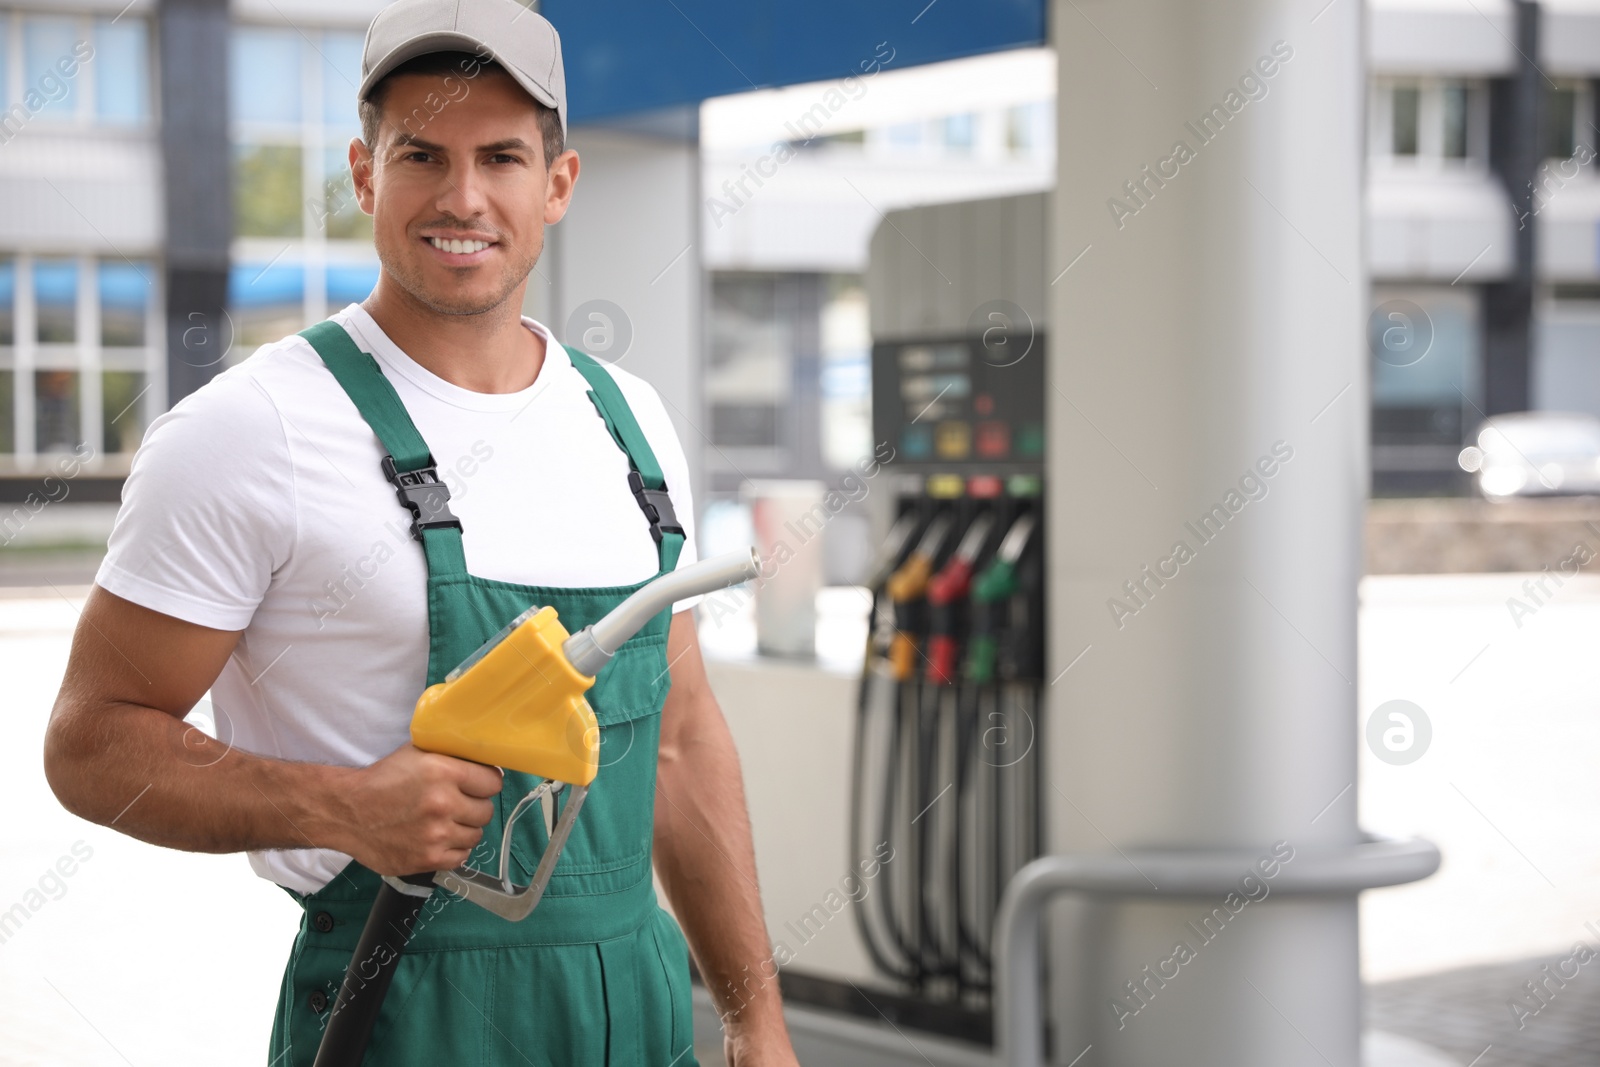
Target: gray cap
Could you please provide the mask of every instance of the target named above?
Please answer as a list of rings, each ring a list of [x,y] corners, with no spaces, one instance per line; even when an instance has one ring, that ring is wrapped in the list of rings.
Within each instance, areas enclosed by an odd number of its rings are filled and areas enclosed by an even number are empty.
[[[458,51],[488,56],[500,65],[537,101],[557,111],[564,135],[566,130],[565,82],[559,36],[550,22],[515,0],[396,0],[374,18],[368,29],[363,52],[362,79],[357,98],[365,100],[378,81],[404,63],[424,54]]]

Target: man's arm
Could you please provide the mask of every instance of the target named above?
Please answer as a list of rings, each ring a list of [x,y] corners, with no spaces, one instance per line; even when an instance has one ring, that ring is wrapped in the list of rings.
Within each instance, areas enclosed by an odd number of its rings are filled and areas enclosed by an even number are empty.
[[[724,1024],[727,1061],[739,1067],[786,1067],[797,1064],[784,1023],[776,973],[757,886],[753,846],[738,757],[732,738],[706,677],[692,612],[681,612],[672,617],[668,648],[672,685],[663,709],[654,828],[655,867]]]
[[[227,852],[274,848],[330,848],[347,853],[384,875],[450,868],[464,862],[491,816],[502,779],[495,769],[405,747],[365,769],[272,760],[251,755],[209,737],[181,721],[214,681],[237,644],[239,633],[202,627],[142,607],[95,586],[91,591],[75,633],[69,663],[46,735],[44,761],[48,781],[61,803],[75,814],[155,844],[196,852]]]

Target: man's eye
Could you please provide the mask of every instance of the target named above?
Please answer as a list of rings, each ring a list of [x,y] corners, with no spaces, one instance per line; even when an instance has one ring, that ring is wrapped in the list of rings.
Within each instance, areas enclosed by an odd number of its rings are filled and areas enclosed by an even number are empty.
[[[430,154],[424,151],[418,150],[407,153],[403,158],[408,161],[419,162],[427,162],[432,158]]]
[[[494,163],[505,163],[516,164],[521,162],[520,158],[513,155],[502,153],[498,153],[490,157],[490,161]]]

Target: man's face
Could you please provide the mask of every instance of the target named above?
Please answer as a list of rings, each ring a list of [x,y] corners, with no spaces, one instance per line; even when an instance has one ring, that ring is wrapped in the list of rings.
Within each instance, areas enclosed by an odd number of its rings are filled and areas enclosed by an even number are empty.
[[[577,174],[577,154],[565,151],[548,170],[543,159],[542,136],[534,102],[511,78],[497,71],[470,78],[460,75],[405,75],[390,80],[383,102],[383,125],[372,153],[359,139],[351,144],[350,159],[358,202],[374,219],[374,240],[385,274],[422,305],[439,314],[468,316],[485,313],[518,296],[542,250],[544,226],[563,217]]]

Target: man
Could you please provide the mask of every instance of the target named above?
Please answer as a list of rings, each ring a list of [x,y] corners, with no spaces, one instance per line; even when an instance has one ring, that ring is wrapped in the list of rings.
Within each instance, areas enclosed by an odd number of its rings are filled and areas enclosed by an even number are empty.
[[[553,604],[573,631],[644,581],[695,559],[686,461],[658,396],[639,379],[563,348],[545,326],[519,315],[530,270],[573,196],[580,160],[564,147],[566,106],[559,40],[549,23],[511,0],[398,0],[375,19],[367,38],[360,91],[364,135],[348,151],[359,205],[373,217],[381,275],[369,299],[298,335],[264,347],[155,420],[136,456],[108,553],[83,613],[46,741],[46,773],[60,801],[77,814],[163,846],[209,852],[248,851],[254,869],[288,889],[305,909],[273,1026],[273,1064],[310,1065],[378,879],[474,864],[494,869],[501,825],[529,784],[524,776],[414,749],[406,731],[417,696],[529,604]],[[437,889],[397,970],[365,1063],[693,1065],[684,934],[654,902],[651,861],[725,1020],[725,1059],[742,1067],[795,1064],[774,983],[750,977],[772,973],[736,752],[705,678],[690,603],[680,603],[620,649],[590,693],[602,730],[601,769],[544,900],[528,919],[513,924]],[[524,882],[541,849],[545,829],[531,817],[517,823],[510,858]],[[180,721],[210,688],[222,740],[202,736]],[[437,479],[451,490],[445,510],[423,506]]]

